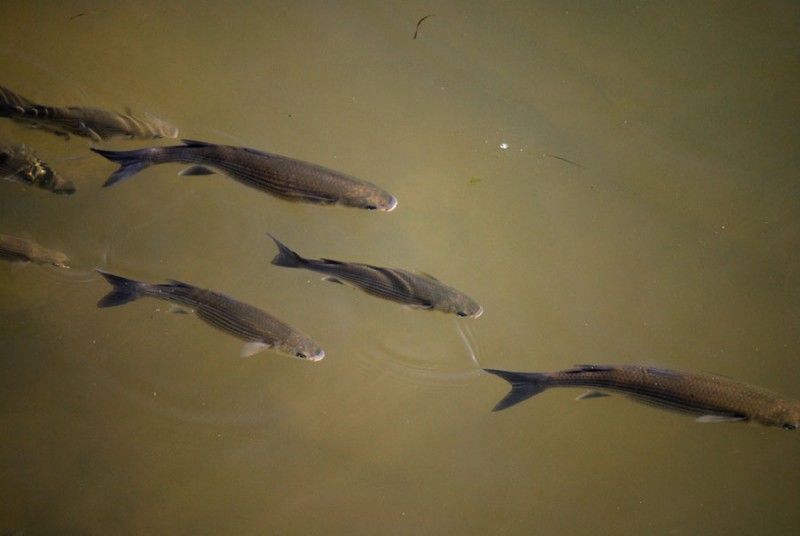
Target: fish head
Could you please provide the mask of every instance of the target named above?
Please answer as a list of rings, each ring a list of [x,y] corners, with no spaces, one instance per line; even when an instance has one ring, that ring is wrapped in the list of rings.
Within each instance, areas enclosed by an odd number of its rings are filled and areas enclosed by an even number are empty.
[[[757,420],[766,425],[773,426],[777,426],[785,429],[792,430],[800,429],[800,402],[794,400],[784,399],[775,404],[771,411],[756,417]]]
[[[397,205],[397,199],[387,192],[372,184],[364,183],[354,191],[349,193],[345,202],[348,205],[369,210],[389,212],[395,209]]]
[[[463,294],[459,294],[443,301],[435,307],[443,312],[456,314],[458,316],[468,318],[478,318],[483,312],[482,307],[474,300]]]
[[[787,408],[781,415],[780,424],[782,428],[790,430],[795,430],[800,428],[800,408],[796,404],[794,408]]]
[[[154,131],[154,138],[170,138],[172,139],[177,138],[179,132],[177,128],[171,124],[150,113],[146,112],[144,114],[147,121]]]
[[[73,182],[54,172],[50,171],[48,174],[40,176],[35,183],[38,187],[52,192],[59,195],[70,196],[76,193],[76,188]]]
[[[16,148],[15,163],[19,168],[16,172],[16,175],[19,180],[27,185],[33,185],[60,195],[73,195],[76,191],[74,184],[69,180],[56,173],[51,167],[38,158],[26,146]]]
[[[275,345],[274,349],[290,356],[311,361],[319,361],[324,357],[325,353],[314,341],[307,337],[302,336],[298,335],[290,337],[285,341]]]
[[[58,252],[54,252],[48,257],[48,262],[54,266],[62,268],[69,268],[68,262],[68,258],[65,254]]]

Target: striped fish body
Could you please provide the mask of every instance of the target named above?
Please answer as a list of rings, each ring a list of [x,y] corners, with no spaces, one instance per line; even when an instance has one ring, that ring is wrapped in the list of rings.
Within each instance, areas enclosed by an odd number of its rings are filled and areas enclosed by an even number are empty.
[[[68,268],[67,264],[68,260],[65,254],[44,247],[27,239],[6,235],[0,235],[0,258],[12,262],[31,262],[39,264],[49,264],[63,268]]]
[[[0,87],[0,117],[8,117],[15,121],[26,124],[69,138],[70,134],[88,138],[96,142],[116,138],[137,138],[142,139],[175,138],[178,132],[176,128],[148,113],[143,119],[131,115],[93,108],[72,106],[68,107],[56,107],[40,105],[5,88]]]
[[[324,351],[312,340],[284,322],[253,306],[218,293],[173,280],[166,284],[150,284],[126,278],[103,271],[97,270],[115,288],[98,302],[98,307],[110,307],[123,304],[144,297],[151,297],[190,309],[197,314],[199,318],[213,327],[247,342],[243,348],[241,355],[246,356],[268,349],[290,356],[316,361],[324,358]]]
[[[435,310],[460,316],[476,318],[481,315],[483,311],[480,305],[471,298],[458,290],[446,285],[429,275],[413,273],[402,269],[385,268],[366,264],[345,262],[328,259],[305,259],[287,247],[270,234],[280,252],[272,259],[272,264],[280,266],[308,269],[326,275],[328,280],[335,282],[346,282],[371,295],[381,298],[394,301],[413,308]]]
[[[605,393],[619,393],[640,402],[696,416],[700,422],[744,421],[752,420],[764,425],[796,429],[800,424],[800,402],[783,396],[763,388],[714,374],[676,371],[662,368],[637,365],[578,365],[571,369],[548,373],[522,373],[485,369],[511,383],[513,389],[493,410],[498,411],[516,404],[548,388],[555,387],[582,387]],[[590,398],[592,394],[579,398]]]
[[[219,145],[183,139],[183,146],[155,147],[134,151],[116,151],[92,150],[113,161],[122,165],[103,185],[109,186],[151,165],[166,163],[181,163],[193,165],[182,175],[207,174],[215,170],[243,184],[288,201],[298,201],[322,205],[341,205],[372,210],[392,211],[398,202],[392,195],[374,184],[310,163],[249,148]]]
[[[15,181],[30,186],[34,186],[61,195],[73,195],[76,191],[74,184],[55,172],[34,154],[32,150],[25,146],[13,145],[0,141],[0,178]]]

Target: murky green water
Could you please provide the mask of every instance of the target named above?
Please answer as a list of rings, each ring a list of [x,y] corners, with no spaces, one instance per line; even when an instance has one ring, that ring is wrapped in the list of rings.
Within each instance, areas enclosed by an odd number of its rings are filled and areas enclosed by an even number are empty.
[[[73,269],[0,266],[0,455],[0,533],[24,526],[28,534],[794,534],[800,518],[799,433],[740,424],[706,424],[617,398],[575,402],[576,391],[551,391],[503,413],[489,412],[508,387],[476,365],[531,371],[563,369],[575,363],[646,363],[684,370],[712,370],[800,398],[800,188],[799,9],[795,2],[747,3],[470,3],[266,2],[262,5],[195,2],[5,2],[0,9],[0,84],[42,103],[147,111],[176,124],[185,138],[249,146],[312,161],[380,184],[400,199],[396,211],[384,213],[286,203],[219,176],[180,177],[180,165],[157,166],[107,190],[99,187],[116,166],[91,153],[87,139],[65,140],[0,119],[0,137],[31,146],[79,188],[74,198],[62,198],[0,182],[0,233],[26,236],[71,256]],[[291,323],[323,344],[327,358],[314,364],[267,353],[240,359],[240,342],[190,316],[168,314],[166,304],[149,299],[109,310],[94,307],[109,285],[92,271],[97,267],[147,281],[177,278],[248,301]],[[275,251],[268,230],[303,254],[424,270],[476,297],[486,311],[478,320],[411,311],[306,273],[269,265]],[[102,147],[129,150],[150,142],[116,141]]]

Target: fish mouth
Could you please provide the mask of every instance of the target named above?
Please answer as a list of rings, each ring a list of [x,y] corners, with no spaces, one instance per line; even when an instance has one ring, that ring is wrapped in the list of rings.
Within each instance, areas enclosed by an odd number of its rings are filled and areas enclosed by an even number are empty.
[[[322,360],[325,356],[325,352],[321,350],[319,353],[306,357],[305,359],[309,361],[316,362]]]
[[[480,317],[483,313],[483,308],[479,305],[477,311],[469,315],[463,315],[467,318],[476,318]]]
[[[477,311],[471,314],[467,314],[467,313],[463,311],[459,311],[455,313],[460,317],[465,318],[477,318],[483,314],[483,308],[479,305]]]
[[[382,211],[389,212],[393,211],[396,207],[398,203],[398,201],[396,197],[392,196],[388,203],[387,202],[386,206],[381,209]]]

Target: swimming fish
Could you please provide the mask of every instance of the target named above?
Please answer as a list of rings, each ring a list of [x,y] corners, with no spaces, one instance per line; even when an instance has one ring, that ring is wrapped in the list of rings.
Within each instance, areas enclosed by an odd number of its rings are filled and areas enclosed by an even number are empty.
[[[371,295],[401,303],[412,308],[435,310],[460,316],[476,318],[482,314],[483,309],[476,301],[457,290],[442,283],[428,274],[417,274],[405,270],[380,267],[366,264],[345,262],[323,258],[318,260],[306,259],[297,254],[268,233],[280,251],[271,261],[273,265],[295,268],[302,268],[325,274],[325,280],[337,283],[347,282]]]
[[[25,146],[8,144],[0,139],[0,178],[18,182],[26,185],[38,187],[52,192],[56,194],[70,196],[76,192],[76,188],[72,182],[56,173],[45,163],[36,156],[31,149]]]
[[[397,201],[391,194],[371,183],[310,163],[249,148],[219,145],[199,141],[183,140],[183,146],[154,147],[131,151],[108,151],[92,148],[93,151],[121,165],[103,185],[110,186],[152,165],[172,162],[194,165],[183,171],[181,175],[200,175],[212,173],[216,170],[246,185],[289,201],[299,201],[323,205],[336,204],[372,210],[391,211],[396,207]]]
[[[268,349],[287,355],[312,361],[322,360],[325,352],[311,339],[290,326],[258,308],[218,293],[175,280],[171,280],[166,284],[151,284],[137,281],[96,269],[114,288],[96,304],[101,308],[121,305],[145,297],[150,297],[188,308],[197,314],[201,320],[222,331],[246,341],[240,356],[249,356]]]
[[[71,134],[87,138],[97,142],[114,138],[138,138],[142,139],[177,138],[178,129],[151,114],[144,114],[145,118],[100,109],[74,106],[66,107],[57,107],[40,105],[0,85],[0,117],[8,117],[15,121],[48,131],[68,139]]]
[[[800,426],[800,401],[793,400],[763,388],[737,381],[717,374],[686,372],[639,365],[577,365],[573,368],[557,372],[541,373],[526,373],[489,369],[483,369],[508,381],[512,387],[511,391],[494,407],[493,411],[500,411],[525,400],[551,387],[581,387],[593,389],[577,398],[581,399],[608,396],[607,392],[620,393],[640,402],[671,410],[694,415],[699,422],[754,421],[766,426],[778,426],[793,430]]]
[[[6,235],[0,235],[0,259],[16,262],[44,264],[51,264],[57,267],[68,268],[68,259],[66,255],[60,252],[48,249],[27,239]]]

